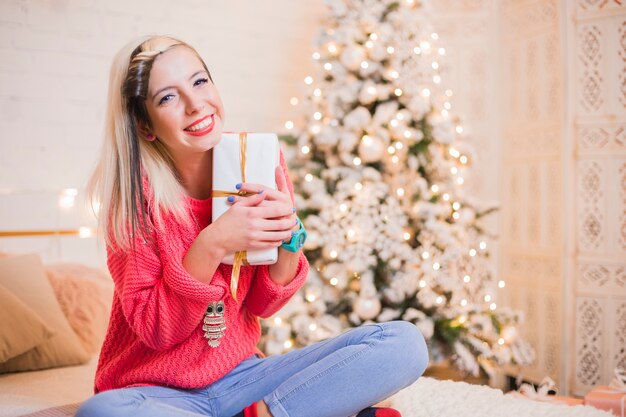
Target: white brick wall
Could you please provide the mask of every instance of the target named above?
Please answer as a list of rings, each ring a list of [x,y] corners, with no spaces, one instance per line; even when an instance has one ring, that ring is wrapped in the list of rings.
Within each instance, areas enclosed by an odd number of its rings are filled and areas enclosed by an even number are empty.
[[[0,230],[74,228],[90,222],[80,202],[72,209],[58,208],[57,195],[63,188],[83,188],[95,161],[100,144],[109,66],[114,53],[133,37],[144,34],[172,34],[192,44],[204,58],[221,93],[226,107],[226,130],[280,131],[290,111],[289,97],[301,94],[302,80],[313,68],[310,57],[312,40],[325,7],[322,0],[299,2],[286,0],[260,1],[171,0],[0,0]],[[96,239],[60,238],[0,238],[0,251],[41,253],[46,261],[72,260],[95,264],[103,263],[102,248],[97,248]]]

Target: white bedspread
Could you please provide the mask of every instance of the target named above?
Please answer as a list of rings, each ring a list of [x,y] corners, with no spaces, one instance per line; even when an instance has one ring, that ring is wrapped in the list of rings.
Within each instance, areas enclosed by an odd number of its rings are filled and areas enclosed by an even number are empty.
[[[60,405],[82,401],[93,395],[93,382],[98,359],[96,355],[86,365],[71,367],[67,367],[38,371],[24,372],[0,375],[0,417],[14,417]]]

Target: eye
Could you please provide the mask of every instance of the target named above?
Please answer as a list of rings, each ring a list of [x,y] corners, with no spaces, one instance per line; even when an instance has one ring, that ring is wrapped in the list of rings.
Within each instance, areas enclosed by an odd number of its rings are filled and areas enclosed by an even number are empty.
[[[195,81],[193,85],[196,86],[200,85],[205,84],[208,82],[208,78],[200,78]]]
[[[213,309],[212,307],[208,307],[207,311],[210,315],[211,314],[213,313]]]
[[[224,312],[223,311],[223,307],[222,306],[218,306],[217,308],[217,312],[220,313]]]
[[[173,96],[172,94],[170,94],[163,96],[159,101],[159,105],[162,105],[170,101]]]

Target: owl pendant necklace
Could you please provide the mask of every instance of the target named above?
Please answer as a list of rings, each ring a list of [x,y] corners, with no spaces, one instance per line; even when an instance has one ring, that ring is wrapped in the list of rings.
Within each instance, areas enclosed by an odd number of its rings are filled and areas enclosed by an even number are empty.
[[[213,348],[219,346],[220,340],[224,335],[224,330],[226,329],[225,320],[225,309],[224,300],[215,302],[211,302],[208,307],[204,316],[203,323],[204,323],[202,328],[204,332],[204,336],[208,341],[208,345]]]

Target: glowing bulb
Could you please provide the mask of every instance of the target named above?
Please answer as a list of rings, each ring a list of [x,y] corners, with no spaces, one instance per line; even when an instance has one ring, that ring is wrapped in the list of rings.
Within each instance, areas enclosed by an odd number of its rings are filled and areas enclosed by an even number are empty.
[[[441,267],[441,265],[437,262],[436,261],[433,265],[433,269],[435,270],[439,270]]]
[[[362,185],[360,182],[356,182],[358,183],[355,183],[355,188],[357,191],[361,190],[363,186]]]
[[[79,227],[79,237],[82,238],[88,238],[93,236],[94,234],[94,233],[92,229],[88,227]]]
[[[404,116],[403,114],[399,112],[399,113],[396,114],[396,119],[400,120],[404,120]]]
[[[429,89],[423,89],[421,93],[422,95],[422,96],[426,97],[430,97],[431,93]]]
[[[403,146],[402,142],[396,141],[394,144],[395,148],[399,150],[400,150],[404,147]]]
[[[467,305],[467,301],[466,299],[462,299],[460,303],[462,305],[460,306],[465,306]]]
[[[313,127],[312,125],[311,132],[315,134],[319,133],[321,129],[319,125],[314,125]]]
[[[421,256],[425,260],[429,258],[430,256],[429,252],[428,251],[424,251]]]
[[[359,157],[355,157],[353,160],[353,164],[356,166],[360,166],[362,161],[361,160]]]
[[[356,231],[352,229],[351,229],[349,230],[348,230],[347,234],[348,238],[352,239],[353,238],[356,236]]]
[[[369,36],[370,39],[375,41],[376,39],[377,41],[378,37],[376,33],[371,33]]]
[[[487,294],[484,297],[484,301],[486,302],[490,302],[491,300],[491,295]]]
[[[342,212],[346,212],[348,208],[347,204],[343,203],[339,206],[339,210]]]
[[[459,213],[455,211],[455,212],[452,213],[452,215],[453,219],[458,220],[460,218],[460,214]]]
[[[387,47],[387,52],[388,54],[392,54],[396,51],[395,50],[392,46],[388,46],[390,47]]]
[[[332,70],[332,64],[328,62],[324,64],[324,69],[328,71]]]
[[[403,93],[402,89],[398,88],[397,87],[394,91],[394,94],[399,97],[403,94]]]
[[[431,33],[431,37],[433,40],[437,40],[439,37],[437,33],[436,32],[432,32],[434,33]]]
[[[360,65],[362,69],[367,69],[369,66],[368,62],[366,61],[362,61]],[[369,89],[368,90],[369,92]]]
[[[441,76],[437,75],[433,76],[433,81],[435,84],[439,84],[441,81]]]
[[[458,318],[458,322],[461,324],[465,323],[467,319],[466,316],[463,315]]]
[[[448,111],[446,109],[442,109],[444,110],[441,110],[441,115],[445,117],[449,116],[448,115]]]
[[[499,338],[498,340],[498,344],[500,345],[504,345],[505,342],[503,338]]]
[[[403,236],[405,241],[406,239],[407,241],[411,238],[411,234],[408,232],[404,232]]]
[[[438,304],[442,304],[443,302],[443,297],[439,296],[436,299],[436,303]]]
[[[313,93],[315,97],[320,97],[322,93],[321,90],[322,89],[316,88]]]
[[[479,246],[481,250],[485,250],[487,247],[487,245],[485,241],[481,241],[479,244]]]
[[[372,144],[373,142],[370,136],[366,135],[363,135],[361,139],[364,144],[364,145],[368,146]]]
[[[414,51],[414,53],[418,55],[421,54],[421,48],[416,46],[413,51]]]
[[[431,191],[435,193],[439,192],[439,186],[435,184],[434,183],[431,187]]]
[[[374,44],[371,40],[368,40],[365,44],[365,45],[367,48],[371,48],[375,45]]]
[[[290,100],[290,104],[294,106],[296,106],[299,102],[298,98],[294,97],[293,96]]]
[[[420,46],[421,50],[428,50],[430,47],[431,46],[429,42],[425,41],[421,41],[423,42],[420,42]]]
[[[426,286],[426,282],[424,280],[420,280],[419,283],[420,288],[425,288]]]
[[[466,164],[468,162],[468,158],[464,155],[459,158],[459,159],[462,164]]]
[[[398,71],[394,70],[390,72],[390,74],[393,79],[398,79],[399,77],[399,75]]]
[[[310,85],[313,83],[313,78],[310,76],[306,76],[304,80],[305,84]]]
[[[444,102],[444,107],[448,110],[452,109],[451,108],[451,103],[449,102]]]
[[[457,158],[460,156],[460,152],[454,148],[450,148],[449,151],[449,153],[452,157]]]
[[[305,176],[305,181],[310,182],[313,180],[313,175],[309,173],[308,172]]]
[[[439,68],[439,64],[436,62],[432,62],[432,64],[431,65],[434,70],[437,70]]]
[[[315,120],[321,120],[322,116],[323,115],[319,112],[315,112],[313,116]]]
[[[330,253],[330,257],[334,259],[337,258],[338,254],[336,250],[331,250]]]
[[[398,120],[394,118],[395,119],[392,119],[390,123],[392,125],[390,126],[397,127],[399,125],[399,121]]]
[[[337,47],[334,43],[330,43],[328,46],[328,50],[331,54],[335,54],[337,51]]]
[[[446,52],[445,48],[441,47],[439,48],[438,49],[438,53],[443,56],[443,54],[444,56]]]
[[[307,154],[311,151],[310,150],[309,146],[305,145],[301,147],[301,151],[303,154]]]
[[[444,193],[442,196],[443,200],[445,201],[449,201],[450,199],[450,195],[448,193]]]
[[[446,90],[445,94],[447,95],[445,96],[451,97],[453,94],[452,90],[448,89],[449,90]]]
[[[452,204],[452,208],[455,210],[459,210],[461,206],[459,202],[455,202]]]
[[[498,287],[500,288],[504,288],[506,284],[505,285],[505,281],[501,280],[498,283]]]
[[[319,52],[314,52],[312,55],[313,59],[315,60],[319,60],[320,58],[321,57]]]
[[[399,157],[396,155],[395,155],[390,159],[392,159],[392,163],[397,164],[399,161]]]
[[[277,325],[281,325],[282,323],[282,318],[278,317],[275,317],[274,320],[274,324]]]
[[[293,342],[290,340],[288,340],[284,342],[284,347],[285,349],[289,349],[293,347]]]
[[[411,132],[409,130],[405,130],[404,133],[404,137],[408,139],[409,138],[412,136]]]
[[[405,195],[405,190],[402,188],[398,188],[396,191],[397,196],[402,197]]]
[[[454,175],[458,173],[458,168],[454,167],[453,168],[452,166],[450,170],[453,175]]]
[[[458,179],[456,180],[459,185],[462,185],[464,183],[464,179],[462,177],[458,177],[460,178],[456,178]]]
[[[490,306],[490,310],[495,311],[497,307],[496,303],[491,303]]]
[[[371,86],[367,88],[367,92],[372,95],[374,95],[378,92],[377,91],[376,87]]]
[[[317,324],[313,323],[312,322],[309,326],[309,330],[311,331],[315,331],[317,328]]]
[[[330,279],[330,283],[332,286],[336,286],[338,283],[339,282],[337,278],[335,277],[334,277]]]
[[[286,129],[292,129],[294,127],[294,123],[292,121],[288,121],[284,123],[286,124],[284,125]]]
[[[469,283],[471,279],[469,275],[465,275],[463,278],[463,279],[465,283]]]
[[[470,249],[469,254],[472,257],[476,256],[477,252],[476,249],[472,249],[474,248]]]
[[[305,298],[306,298],[306,300],[310,302],[314,302],[316,299],[316,298],[315,294],[311,293],[308,293]]]
[[[397,149],[392,146],[389,146],[387,150],[389,154],[394,154],[396,150]]]
[[[456,127],[456,131],[458,134],[462,134],[463,132],[463,127],[459,125],[457,126]]]

